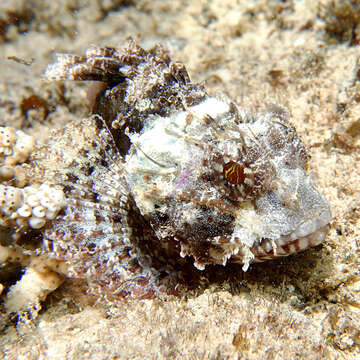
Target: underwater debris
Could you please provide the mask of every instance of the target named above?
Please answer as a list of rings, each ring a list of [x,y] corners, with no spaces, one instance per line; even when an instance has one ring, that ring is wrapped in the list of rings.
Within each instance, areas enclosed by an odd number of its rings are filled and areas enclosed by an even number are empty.
[[[162,289],[175,291],[184,271],[190,266],[202,270],[208,265],[241,262],[245,272],[251,263],[289,255],[319,244],[325,239],[331,217],[328,203],[311,182],[306,173],[307,155],[304,145],[289,122],[289,114],[279,106],[274,106],[259,114],[253,114],[224,97],[218,98],[208,95],[202,86],[191,82],[184,66],[171,60],[166,51],[159,45],[147,51],[132,41],[123,48],[90,48],[83,57],[59,53],[57,62],[47,68],[46,77],[51,80],[78,80],[103,82],[93,104],[93,115],[67,127],[56,134],[44,157],[47,163],[55,164],[53,181],[63,186],[68,203],[64,216],[58,217],[46,231],[45,238],[53,245],[49,255],[69,263],[69,276],[86,278],[92,291],[102,293],[107,290],[113,295],[140,298],[151,297]]]

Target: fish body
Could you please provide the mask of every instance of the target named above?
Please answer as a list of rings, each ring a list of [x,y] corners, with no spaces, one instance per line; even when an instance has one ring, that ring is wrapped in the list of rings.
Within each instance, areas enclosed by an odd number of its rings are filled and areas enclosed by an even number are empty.
[[[132,41],[123,49],[109,48],[90,48],[85,56],[59,55],[56,63],[48,67],[46,77],[53,80],[70,80],[101,81],[104,85],[92,104],[93,115],[64,131],[63,136],[74,131],[80,133],[82,150],[72,155],[65,155],[75,144],[64,143],[61,158],[69,159],[56,171],[57,182],[63,185],[69,204],[65,216],[57,220],[47,236],[56,246],[56,254],[71,263],[74,275],[91,279],[95,287],[106,287],[117,293],[139,297],[150,297],[161,287],[159,279],[174,272],[184,262],[193,264],[196,271],[205,269],[207,265],[225,265],[229,262],[241,263],[245,272],[252,263],[289,255],[321,243],[326,235],[331,215],[328,203],[312,183],[306,172],[308,157],[305,147],[290,122],[288,112],[279,106],[272,106],[262,113],[254,114],[224,97],[210,96],[201,85],[192,83],[183,65],[172,61],[161,45],[146,51]]]

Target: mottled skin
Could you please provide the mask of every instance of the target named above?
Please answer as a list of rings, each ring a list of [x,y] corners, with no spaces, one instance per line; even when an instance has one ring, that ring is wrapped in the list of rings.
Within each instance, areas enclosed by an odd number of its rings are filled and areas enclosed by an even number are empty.
[[[86,277],[94,289],[108,289],[114,296],[151,297],[160,290],[174,291],[181,280],[187,279],[197,271],[192,266],[203,270],[207,264],[225,264],[229,261],[243,262],[245,271],[251,262],[287,255],[317,244],[323,240],[330,215],[327,202],[311,184],[305,172],[307,157],[305,149],[294,128],[289,124],[287,112],[276,106],[268,109],[265,113],[253,116],[227,99],[219,99],[209,96],[200,85],[192,84],[183,65],[173,62],[160,45],[146,51],[131,41],[124,49],[104,48],[91,48],[84,57],[60,55],[57,63],[49,67],[46,74],[49,79],[62,80],[93,80],[102,82],[101,90],[96,94],[92,108],[95,115],[65,129],[62,138],[71,135],[70,143],[65,141],[49,157],[55,156],[63,161],[54,172],[56,181],[64,186],[69,204],[64,215],[45,236],[54,243],[54,254],[68,261],[72,268],[74,277]],[[75,146],[81,149],[75,154],[67,154]]]

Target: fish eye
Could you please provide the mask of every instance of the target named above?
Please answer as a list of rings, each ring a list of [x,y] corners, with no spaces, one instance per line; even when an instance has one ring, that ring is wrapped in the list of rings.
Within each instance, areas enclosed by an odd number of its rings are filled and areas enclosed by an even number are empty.
[[[224,159],[217,159],[216,162],[214,174],[215,183],[219,186],[222,192],[233,201],[241,201],[248,200],[254,196],[259,188],[256,185],[256,175],[253,168],[252,168],[247,164],[241,161],[229,160],[225,162]]]

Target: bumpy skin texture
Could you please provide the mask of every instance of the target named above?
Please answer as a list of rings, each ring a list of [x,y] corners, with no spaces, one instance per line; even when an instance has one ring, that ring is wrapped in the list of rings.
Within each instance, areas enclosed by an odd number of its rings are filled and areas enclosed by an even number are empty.
[[[200,85],[192,84],[183,65],[173,62],[159,45],[147,52],[132,41],[123,49],[103,48],[91,48],[84,57],[59,54],[58,61],[47,69],[47,78],[57,80],[94,80],[103,82],[102,89],[95,98],[93,108],[94,116],[67,131],[81,131],[83,149],[74,157],[66,154],[75,144],[64,144],[60,159],[71,159],[56,171],[57,181],[63,185],[69,202],[65,217],[58,219],[54,231],[48,232],[47,237],[54,245],[54,253],[71,263],[74,276],[82,276],[91,280],[94,288],[103,287],[123,296],[150,297],[160,289],[174,288],[190,262],[201,271],[208,264],[225,264],[230,261],[242,263],[244,271],[254,262],[291,254],[321,243],[324,239],[331,216],[328,203],[312,184],[305,171],[307,156],[304,146],[289,122],[287,113],[276,105],[264,113],[253,115],[228,100],[209,96]]]

